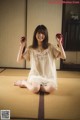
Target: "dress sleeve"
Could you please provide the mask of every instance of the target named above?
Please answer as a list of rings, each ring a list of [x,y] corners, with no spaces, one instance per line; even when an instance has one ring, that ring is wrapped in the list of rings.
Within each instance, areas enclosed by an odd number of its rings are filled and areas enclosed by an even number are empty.
[[[23,54],[23,58],[24,58],[29,61],[30,61],[30,47],[26,48]]]
[[[55,59],[60,58],[61,54],[61,53],[57,48],[52,45],[51,44],[51,48],[52,54]]]

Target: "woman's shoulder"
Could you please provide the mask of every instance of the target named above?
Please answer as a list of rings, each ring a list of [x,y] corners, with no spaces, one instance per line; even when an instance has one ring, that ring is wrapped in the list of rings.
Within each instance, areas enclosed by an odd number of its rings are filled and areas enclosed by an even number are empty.
[[[49,50],[53,50],[52,51],[57,49],[57,47],[50,43],[49,44]]]
[[[26,52],[30,52],[31,50],[31,46],[26,46],[25,51]]]
[[[30,50],[32,49],[32,45],[30,45],[26,48]]]
[[[33,45],[31,45],[27,47],[27,51],[28,50],[31,52],[35,50],[32,46]]]
[[[54,48],[54,45],[50,43],[48,43],[48,47],[50,48]]]

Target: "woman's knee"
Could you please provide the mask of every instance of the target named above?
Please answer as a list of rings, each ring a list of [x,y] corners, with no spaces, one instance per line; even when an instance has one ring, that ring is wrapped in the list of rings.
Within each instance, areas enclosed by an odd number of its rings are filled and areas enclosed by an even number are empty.
[[[35,93],[39,92],[40,88],[40,85],[33,85],[32,89],[30,90],[34,93]]]
[[[34,93],[38,93],[40,89],[40,87],[36,86],[37,87],[33,87],[32,92]]]
[[[45,88],[45,90],[46,92],[51,93],[55,91],[57,89],[52,85],[48,86]]]

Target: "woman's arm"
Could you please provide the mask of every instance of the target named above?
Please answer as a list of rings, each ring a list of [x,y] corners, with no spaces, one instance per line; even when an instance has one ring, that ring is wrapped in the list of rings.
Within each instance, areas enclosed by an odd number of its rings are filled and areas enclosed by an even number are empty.
[[[60,53],[60,58],[65,59],[66,59],[66,55],[62,44],[62,38],[58,39],[57,37],[58,46],[60,50],[61,54]]]
[[[60,58],[65,59],[66,59],[66,55],[62,44],[60,40],[59,41],[58,43],[59,47],[61,53]]]
[[[23,59],[24,59],[23,55],[26,44],[26,43],[27,42],[23,41],[23,37],[20,41],[20,46],[19,51],[17,57],[17,62],[19,62]]]
[[[17,57],[17,62],[19,62],[23,59],[24,59],[23,55],[23,51],[24,47],[22,46],[20,46],[19,51]]]

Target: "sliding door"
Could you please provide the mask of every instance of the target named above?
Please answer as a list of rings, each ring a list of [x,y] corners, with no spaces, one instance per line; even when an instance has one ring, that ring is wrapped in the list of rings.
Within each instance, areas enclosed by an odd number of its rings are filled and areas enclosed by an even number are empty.
[[[22,35],[23,36],[25,35],[26,15],[26,0],[0,0],[0,67],[17,67],[24,68],[24,61],[20,63],[20,64],[16,62],[17,55],[18,53],[19,45],[19,41]]]

